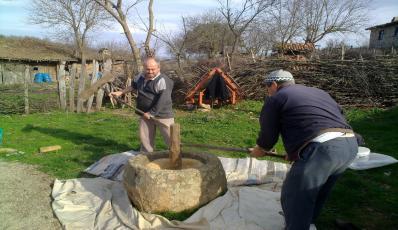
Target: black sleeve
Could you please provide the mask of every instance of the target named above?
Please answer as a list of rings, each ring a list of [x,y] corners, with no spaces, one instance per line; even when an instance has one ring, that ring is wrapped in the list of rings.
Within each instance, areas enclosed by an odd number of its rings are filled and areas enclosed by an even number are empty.
[[[273,97],[268,97],[265,102],[262,109],[259,120],[260,126],[260,131],[257,140],[257,145],[269,151],[275,145],[278,140],[279,135],[280,131],[279,122],[279,109],[277,103]]]

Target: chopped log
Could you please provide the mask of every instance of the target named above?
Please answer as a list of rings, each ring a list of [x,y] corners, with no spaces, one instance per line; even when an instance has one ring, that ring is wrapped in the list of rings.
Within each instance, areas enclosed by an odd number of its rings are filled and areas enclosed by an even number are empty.
[[[61,146],[59,145],[53,145],[55,146],[50,146],[40,147],[39,151],[41,152],[39,153],[44,153],[48,152],[57,151],[61,149]]]

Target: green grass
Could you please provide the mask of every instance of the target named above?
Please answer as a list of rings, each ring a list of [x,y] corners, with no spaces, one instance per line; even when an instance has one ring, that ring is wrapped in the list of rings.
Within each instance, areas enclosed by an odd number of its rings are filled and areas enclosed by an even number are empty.
[[[0,127],[4,130],[3,147],[16,148],[25,154],[6,155],[2,154],[0,158],[5,160],[18,161],[39,166],[41,170],[55,177],[63,179],[79,177],[83,175],[82,171],[91,164],[106,155],[139,148],[137,117],[132,112],[126,110],[107,110],[103,112],[88,114],[81,114],[57,112],[26,115],[0,115]],[[371,229],[395,229],[398,223],[398,182],[396,178],[398,174],[398,163],[385,167],[362,171],[347,170],[337,183],[317,223],[318,229],[334,229],[333,220],[338,218],[352,222],[362,228]],[[191,112],[178,110],[176,114],[176,121],[181,124],[181,134],[182,142],[244,148],[254,146],[259,127],[258,118],[262,102],[245,101],[235,106],[231,106],[206,112],[195,111]],[[382,153],[398,158],[398,107],[387,110],[376,109],[364,110],[347,110],[346,114],[350,123],[358,133],[362,134],[368,147],[374,152]],[[42,154],[37,152],[40,146],[61,145],[61,151]],[[207,151],[220,156],[235,157],[247,157],[246,153],[238,152]],[[168,213],[167,217],[171,219],[184,219],[189,215],[182,213]],[[157,149],[165,149],[166,147],[158,134],[157,139]],[[276,147],[278,152],[284,152],[283,146],[279,140]]]
[[[396,178],[398,174],[398,164],[362,171],[347,170],[337,183],[332,193],[329,201],[324,209],[318,224],[324,229],[333,229],[332,224],[334,219],[337,218],[348,220],[365,229],[397,229],[398,221],[398,181]],[[346,116],[356,132],[360,133],[364,137],[366,144],[373,152],[386,154],[398,158],[398,107],[388,110],[375,109],[365,110],[351,110],[347,111]]]

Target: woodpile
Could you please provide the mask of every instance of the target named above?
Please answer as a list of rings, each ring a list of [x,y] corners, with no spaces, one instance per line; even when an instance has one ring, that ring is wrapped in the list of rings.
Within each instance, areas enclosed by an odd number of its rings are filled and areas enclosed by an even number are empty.
[[[278,50],[278,53],[285,54],[291,54],[306,53],[310,53],[314,51],[315,49],[315,45],[312,43],[286,43],[284,44],[278,43],[275,48]]]
[[[398,101],[398,58],[381,58],[383,59],[358,61],[347,60],[343,61],[337,60],[312,61],[302,62],[274,59],[269,59],[254,63],[246,63],[243,65],[236,65],[233,72],[230,74],[240,86],[244,94],[246,99],[262,100],[265,95],[265,89],[261,87],[261,83],[265,75],[271,71],[279,69],[283,69],[291,72],[295,78],[297,83],[320,88],[328,92],[339,103],[344,106],[365,107],[383,107],[396,105]]]

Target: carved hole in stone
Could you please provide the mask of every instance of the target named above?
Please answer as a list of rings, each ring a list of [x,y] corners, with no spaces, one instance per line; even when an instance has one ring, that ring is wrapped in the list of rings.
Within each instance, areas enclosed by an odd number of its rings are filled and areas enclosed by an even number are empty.
[[[147,164],[146,167],[151,169],[166,170],[174,170],[173,166],[171,164],[170,160],[167,158],[159,158]],[[183,158],[182,161],[182,168],[180,169],[199,169],[203,164],[201,161],[194,159],[187,158]]]

